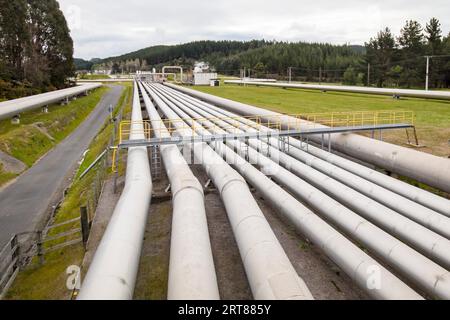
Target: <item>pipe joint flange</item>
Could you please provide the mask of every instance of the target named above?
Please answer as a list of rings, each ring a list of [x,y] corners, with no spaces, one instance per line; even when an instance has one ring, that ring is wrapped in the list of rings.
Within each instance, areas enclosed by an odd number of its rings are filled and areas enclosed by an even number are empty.
[[[175,177],[175,178],[171,180],[172,190],[172,197],[175,198],[179,192],[180,192],[187,189],[193,189],[197,190],[204,198],[204,194],[203,189],[201,185],[198,180],[194,177],[186,179]]]
[[[246,181],[241,177],[233,177],[224,183],[220,188],[220,194],[222,194],[228,186],[229,187],[232,183],[237,182],[241,183],[247,186],[248,186]]]

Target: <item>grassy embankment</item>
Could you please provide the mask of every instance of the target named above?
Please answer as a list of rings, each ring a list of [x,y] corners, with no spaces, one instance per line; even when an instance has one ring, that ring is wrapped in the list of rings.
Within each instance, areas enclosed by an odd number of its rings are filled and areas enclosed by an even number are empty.
[[[25,270],[21,272],[7,295],[7,299],[16,300],[28,300],[47,299],[52,300],[65,299],[69,299],[71,293],[66,287],[66,282],[67,276],[65,273],[66,268],[71,265],[80,265],[84,256],[84,250],[82,244],[78,244],[45,255],[45,264],[41,266],[35,263]],[[79,207],[87,205],[87,202],[91,195],[93,182],[101,166],[97,164],[82,180],[78,179],[79,175],[103,152],[108,145],[113,129],[113,125],[108,119],[97,136],[92,142],[87,153],[84,161],[78,170],[74,184],[70,188],[66,197],[56,215],[53,223],[56,224],[79,217]],[[132,88],[131,84],[127,84],[115,109],[116,115],[121,107],[130,105],[132,100]],[[73,224],[58,228],[51,231],[50,235],[58,234],[78,226],[79,222]],[[61,240],[67,240],[81,236],[77,234]]]
[[[80,77],[81,80],[99,80],[106,79],[110,79],[112,78],[108,75],[98,75],[94,74],[90,75],[85,74]]]
[[[106,87],[98,88],[88,96],[72,101],[67,106],[56,105],[50,106],[48,114],[42,113],[40,109],[26,112],[21,115],[21,121],[20,125],[14,125],[8,120],[0,121],[0,150],[23,162],[29,168],[38,160],[56,145],[64,139],[80,125],[91,112],[99,102],[104,94],[110,89]],[[5,172],[0,167],[0,186],[15,178],[17,174]]]
[[[405,98],[397,100],[387,96],[381,96],[347,93],[311,91],[305,90],[246,86],[226,85],[219,87],[192,87],[197,90],[271,110],[287,114],[305,114],[329,112],[343,112],[397,110],[413,111],[416,115],[416,125],[420,143],[427,146],[419,150],[441,156],[450,156],[448,140],[450,135],[450,103],[445,101]],[[406,135],[405,130],[397,130],[384,133],[384,139],[389,142],[406,146]]]

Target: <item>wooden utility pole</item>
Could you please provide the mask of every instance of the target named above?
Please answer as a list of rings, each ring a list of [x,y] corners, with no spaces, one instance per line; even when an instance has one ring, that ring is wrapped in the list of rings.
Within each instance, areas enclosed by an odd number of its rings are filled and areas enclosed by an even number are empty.
[[[89,219],[87,207],[81,207],[80,209],[81,227],[83,244],[86,250],[89,237],[90,229]]]
[[[367,79],[367,86],[370,87],[370,70],[371,72],[370,67],[370,63],[368,63]]]

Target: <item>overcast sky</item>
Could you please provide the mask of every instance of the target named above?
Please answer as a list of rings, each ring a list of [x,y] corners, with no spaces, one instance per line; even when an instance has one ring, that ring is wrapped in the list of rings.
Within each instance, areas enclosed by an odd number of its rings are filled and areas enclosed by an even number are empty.
[[[247,40],[256,39],[317,42],[330,42],[336,44],[362,44],[384,27],[389,26],[397,35],[407,19],[416,19],[424,25],[431,17],[437,17],[441,22],[444,33],[450,32],[450,0],[444,0],[345,0],[183,0],[58,0],[68,21],[75,44],[75,56],[87,59],[98,57],[102,58],[121,54],[158,44],[177,44],[197,40]]]

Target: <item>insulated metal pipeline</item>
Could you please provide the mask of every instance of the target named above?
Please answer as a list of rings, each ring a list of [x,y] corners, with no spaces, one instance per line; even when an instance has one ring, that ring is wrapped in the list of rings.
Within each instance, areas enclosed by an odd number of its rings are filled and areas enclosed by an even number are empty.
[[[309,239],[315,244],[351,278],[365,291],[372,297],[378,299],[421,299],[421,297],[405,284],[359,248],[289,194],[278,185],[245,160],[223,144],[219,144],[215,149],[224,159],[234,159],[233,163],[235,167],[249,183],[255,187],[271,205],[295,226],[298,231]],[[374,286],[371,282],[373,278],[373,270],[379,271],[380,286]]]
[[[286,153],[298,160],[345,185],[342,189],[337,184],[333,195],[328,185],[323,191],[331,194],[342,203],[348,203],[347,206],[359,212],[368,210],[370,215],[376,218],[380,216],[379,212],[385,212],[388,218],[393,218],[398,212],[448,239],[441,243],[442,251],[448,258],[442,260],[445,266],[450,266],[450,225],[450,219],[443,215],[364,179],[315,157],[305,152],[301,142],[293,139],[292,144],[298,142],[295,147],[287,148]],[[194,108],[202,109],[202,116],[207,117],[211,115],[217,117],[231,116],[233,119],[226,119],[222,121],[238,128],[242,131],[253,132],[258,132],[254,127],[247,124],[249,120],[228,112],[223,113],[218,111],[209,105],[184,97],[185,100],[195,104]],[[274,155],[286,168],[319,187],[315,181],[319,176],[313,171],[309,170],[313,175],[313,180],[309,179],[304,167],[283,154],[279,155],[274,151]],[[401,228],[405,230],[406,239],[411,238],[414,244],[417,240],[417,235],[425,231],[420,227],[419,231],[409,228],[410,223],[405,223],[403,219],[399,219],[398,224],[402,228],[394,227],[401,234]],[[280,140],[275,138],[263,139],[275,148],[280,147]],[[432,238],[429,246],[425,247],[427,253],[431,247],[438,253],[439,249],[435,247],[437,240]],[[267,127],[261,126],[259,131],[277,133]],[[388,210],[376,202],[370,201],[366,198],[360,194],[375,200],[393,210]],[[258,148],[257,140],[252,139],[253,147]],[[172,91],[173,96],[180,97],[178,92]],[[322,175],[323,182],[329,179]],[[421,240],[419,248],[425,244]],[[358,198],[361,205],[357,208]],[[240,121],[236,119],[245,119]]]
[[[422,189],[409,184],[357,163],[308,144],[305,149],[305,143],[291,137],[288,142],[294,148],[292,153],[290,146],[287,151],[290,155],[300,160],[304,158],[296,156],[299,150],[304,151],[319,159],[321,159],[333,166],[328,166],[323,172],[328,174],[333,172],[333,168],[339,167],[352,174],[353,179],[360,177],[356,182],[344,178],[340,178],[342,171],[337,171],[334,177],[344,183],[351,187],[355,185],[357,190],[374,199],[383,203],[392,209],[406,215],[411,212],[415,215],[424,216],[422,217],[413,218],[410,213],[409,216],[417,222],[423,221],[426,226],[434,221],[432,217],[428,217],[423,213],[430,212],[420,207],[410,207],[411,204],[417,203],[434,211],[450,217],[450,201],[444,198]],[[209,110],[215,110],[217,117],[219,113],[226,117],[234,118],[228,122],[232,124],[238,120],[244,125],[258,130],[264,132],[275,131],[240,116],[238,114],[227,111],[187,95],[184,95],[184,99],[205,107]],[[392,191],[389,197],[382,197],[378,194],[383,192],[384,189]],[[307,161],[306,164],[311,165],[315,162]],[[406,201],[399,196],[411,200],[411,202]],[[172,93],[182,95],[177,91],[172,91]],[[450,233],[448,226],[445,230]],[[276,142],[272,138],[271,143]],[[323,166],[317,166],[318,169]]]
[[[87,83],[82,85],[71,88],[64,89],[31,96],[7,101],[0,102],[0,120],[9,118],[18,115],[23,112],[39,108],[51,104],[56,103],[70,97],[75,96],[102,86],[103,84]]]
[[[245,180],[233,169],[212,149],[204,143],[195,143],[192,147],[196,159],[203,167],[219,191],[228,215],[254,298],[258,300],[283,299],[313,299],[312,295],[304,282],[297,274],[251,193]],[[184,136],[192,136],[192,130],[188,130],[180,123],[177,114],[164,102],[159,98],[151,88],[144,84],[150,95],[156,104],[170,120],[174,120],[174,126],[178,127],[178,132]]]
[[[167,175],[170,181],[173,201],[173,210],[168,288],[168,300],[219,300],[220,298],[209,235],[205,209],[203,188],[193,174],[177,146],[173,145],[162,145],[160,150]],[[170,137],[170,133],[163,125],[160,117],[153,104],[141,84],[139,84],[147,111],[152,124],[154,134],[156,138]]]
[[[331,139],[334,148],[343,153],[385,169],[416,180],[446,192],[450,192],[450,160],[438,157],[410,149],[354,134],[332,134]],[[243,115],[254,116],[254,115],[271,117],[276,116],[279,118],[280,114],[245,104],[203,93],[190,89],[172,84],[165,83],[166,86],[200,99],[233,112]],[[280,119],[283,123],[292,127],[292,123],[299,121],[288,116],[280,117]],[[321,137],[313,135],[311,139],[316,142],[321,143]],[[304,120],[301,125],[305,127],[313,124]],[[322,126],[315,124],[315,129]]]
[[[365,219],[360,217],[333,199],[329,197],[280,166],[263,156],[253,149],[249,147],[249,158],[263,168],[271,167],[274,179],[284,185],[293,193],[312,207],[355,238],[387,261],[397,270],[420,286],[430,294],[439,298],[448,299],[450,296],[450,289],[449,272],[432,261],[428,259],[382,230],[378,228]],[[191,116],[199,115],[191,111]]]
[[[379,95],[385,95],[401,97],[411,97],[429,99],[450,100],[450,92],[441,91],[404,89],[378,88],[351,86],[314,85],[310,84],[284,83],[279,82],[275,83],[253,81],[231,80],[226,80],[225,83],[230,84],[249,85],[260,86],[284,88],[289,88],[311,90],[316,90],[338,92],[344,92]]]
[[[102,239],[98,247],[81,288],[78,300],[127,300],[132,299],[137,275],[150,203],[152,191],[152,182],[147,151],[146,147],[129,148],[128,154],[127,169],[125,187]],[[134,87],[132,118],[132,133],[130,139],[135,140],[145,139],[138,88],[135,82]]]

